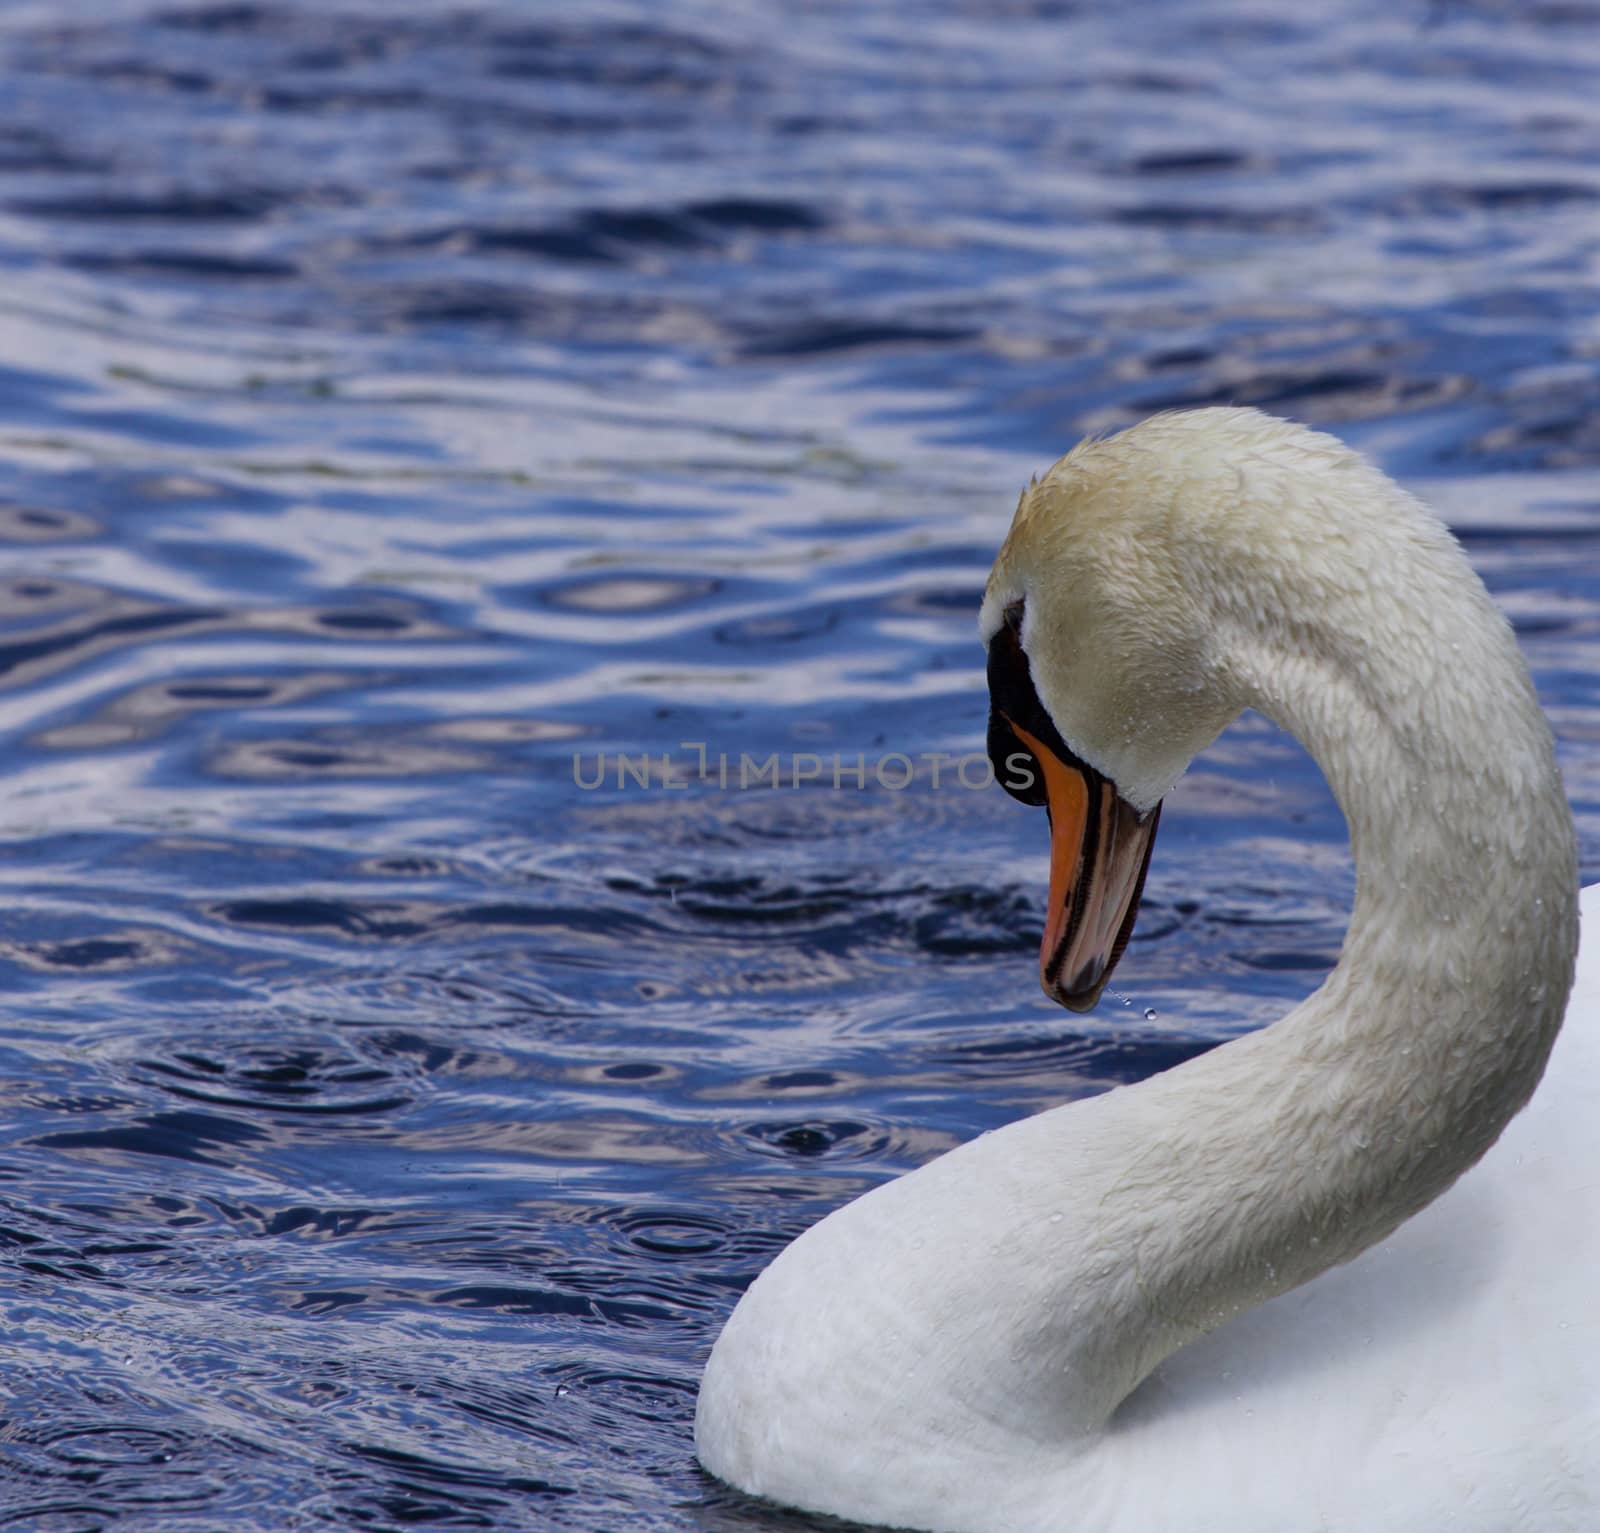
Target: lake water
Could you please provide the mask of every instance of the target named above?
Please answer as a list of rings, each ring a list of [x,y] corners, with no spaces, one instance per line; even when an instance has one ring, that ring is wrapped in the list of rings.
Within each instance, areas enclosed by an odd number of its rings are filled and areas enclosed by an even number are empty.
[[[14,0],[0,12],[0,806],[5,1361],[0,1526],[38,1532],[345,1529],[780,1530],[814,1526],[717,1488],[692,1463],[690,1423],[702,1359],[739,1291],[783,1243],[841,1201],[989,1127],[1165,1066],[1280,1012],[1332,963],[1353,883],[1339,813],[1301,750],[1255,718],[1232,728],[1168,802],[1136,942],[1097,1014],[1070,1017],[1036,989],[1046,855],[1043,817],[951,773],[982,741],[987,702],[973,617],[1020,486],[1083,435],[1169,406],[1237,400],[1338,430],[1443,509],[1521,635],[1558,735],[1591,882],[1600,860],[1600,6],[1496,3],[889,3],[336,4]],[[738,786],[743,756],[785,774]]]

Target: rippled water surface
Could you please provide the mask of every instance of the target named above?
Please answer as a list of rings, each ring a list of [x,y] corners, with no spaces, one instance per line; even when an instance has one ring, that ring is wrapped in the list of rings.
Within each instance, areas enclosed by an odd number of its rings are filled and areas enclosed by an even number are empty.
[[[1352,883],[1338,811],[1299,748],[1253,718],[1230,730],[1170,801],[1122,991],[1086,1019],[1048,1008],[1035,987],[1046,851],[1041,816],[927,767],[981,748],[986,703],[973,614],[1019,486],[1083,433],[1191,402],[1246,401],[1339,430],[1443,508],[1521,635],[1557,731],[1592,880],[1600,870],[1600,16],[1592,4],[964,3],[387,4],[86,2],[0,10],[0,828],[6,1365],[0,1524],[48,1533],[221,1528],[786,1529],[810,1526],[714,1487],[691,1463],[690,1422],[701,1360],[737,1293],[787,1239],[844,1199],[992,1125],[1178,1061],[1309,991],[1336,953]],[[777,755],[786,786],[739,785],[740,758]],[[893,755],[918,768],[899,792],[872,776]]]

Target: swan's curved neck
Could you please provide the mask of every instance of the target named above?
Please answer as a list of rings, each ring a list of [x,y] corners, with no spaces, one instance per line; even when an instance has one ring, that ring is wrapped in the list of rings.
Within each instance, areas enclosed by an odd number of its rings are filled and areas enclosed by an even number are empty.
[[[1511,634],[1453,548],[1451,556],[1407,573],[1417,607],[1373,601],[1370,623],[1341,618],[1336,641],[1270,614],[1234,615],[1228,662],[1240,696],[1299,737],[1322,767],[1347,817],[1359,883],[1342,957],[1322,988],[1278,1023],[1127,1091],[1098,1100],[1100,1123],[1060,1116],[1063,1131],[1104,1133],[1105,1184],[1088,1216],[1104,1249],[1132,1252],[1132,1267],[1075,1274],[1094,1287],[1090,1328],[1061,1331],[1059,1365],[1080,1381],[1066,1413],[1081,1430],[1096,1427],[1164,1356],[1238,1312],[1357,1254],[1441,1193],[1490,1146],[1536,1086],[1563,1015],[1577,942],[1575,842],[1547,728]]]
[[[1511,633],[1444,527],[1378,472],[1327,439],[1238,410],[1168,417],[1076,451],[1024,497],[985,598],[991,618],[1025,600],[1029,664],[1060,737],[1141,807],[1149,807],[1236,710],[1254,707],[1299,737],[1321,766],[1347,817],[1359,881],[1344,949],[1326,983],[1280,1021],[1143,1082],[1031,1117],[968,1143],[846,1205],[787,1248],[741,1301],[708,1365],[697,1428],[706,1465],[741,1485],[797,1504],[902,1526],[1041,1527],[1110,1508],[1119,1458],[1102,1454],[1120,1406],[1165,1357],[1241,1312],[1357,1255],[1440,1194],[1489,1147],[1536,1086],[1564,1014],[1577,944],[1575,839],[1545,722]],[[1060,1483],[1078,1497],[1063,1509],[1049,1496]]]
[[[1576,846],[1547,724],[1511,634],[1461,560],[1466,590],[1433,604],[1421,627],[1376,626],[1332,665],[1283,664],[1260,687],[1256,703],[1308,745],[1346,814],[1358,887],[1340,963],[1318,992],[1261,1040],[1280,1060],[1298,1105],[1328,1130],[1324,1143],[1332,1202],[1379,1185],[1371,1222],[1344,1217],[1334,1240],[1340,1257],[1352,1254],[1440,1193],[1490,1146],[1536,1086],[1562,1020],[1577,946]]]

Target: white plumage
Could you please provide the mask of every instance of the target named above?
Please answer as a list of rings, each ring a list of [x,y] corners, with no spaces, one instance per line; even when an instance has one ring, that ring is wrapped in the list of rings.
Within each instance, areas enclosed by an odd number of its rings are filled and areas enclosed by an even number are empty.
[[[1232,716],[1253,706],[1298,735],[1322,766],[1349,822],[1359,887],[1341,962],[1318,992],[1277,1023],[1140,1084],[1040,1114],[977,1140],[835,1212],[786,1249],[742,1299],[709,1360],[695,1430],[701,1462],[732,1484],[782,1502],[884,1525],[957,1533],[1590,1533],[1600,1525],[1600,955],[1591,942],[1567,1006],[1578,932],[1573,832],[1544,721],[1511,634],[1445,529],[1418,503],[1336,440],[1243,410],[1207,410],[1159,418],[1073,452],[1025,494],[992,575],[981,621],[986,643],[1017,610],[1036,693],[1068,748],[1147,810]]]

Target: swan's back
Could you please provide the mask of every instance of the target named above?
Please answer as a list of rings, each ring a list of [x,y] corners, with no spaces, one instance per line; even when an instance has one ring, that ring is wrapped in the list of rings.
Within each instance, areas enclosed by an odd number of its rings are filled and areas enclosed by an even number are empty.
[[[1600,1304],[1600,1116],[1594,1101],[1600,1054],[1600,884],[1581,899],[1588,933],[1563,1029],[1539,1089],[1492,1150],[1445,1195],[1360,1258],[1243,1315],[1175,1355],[1124,1404],[1096,1459],[1075,1467],[1054,1495],[1079,1493],[1072,1481],[1093,1462],[1107,1520],[1076,1523],[1061,1501],[1040,1528],[1162,1529],[1162,1533],[1280,1533],[1289,1528],[1359,1529],[1366,1533],[1591,1533],[1600,1524]]]
[[[1567,1018],[1542,1085],[1492,1150],[1441,1198],[1361,1257],[1232,1320],[1169,1358],[1123,1405],[1088,1453],[1050,1433],[1007,1429],[979,1438],[958,1427],[933,1452],[922,1434],[898,1444],[873,1441],[872,1455],[886,1484],[909,1475],[940,1486],[924,1528],[1019,1533],[1532,1533],[1594,1533],[1600,1526],[1600,1309],[1593,1299],[1600,1243],[1595,1207],[1600,1194],[1600,1119],[1591,1098],[1600,1070],[1600,942],[1583,952]],[[1583,912],[1600,929],[1599,885],[1585,892]],[[789,1400],[795,1430],[805,1433],[803,1401]],[[977,1160],[1004,1132],[970,1146]]]

